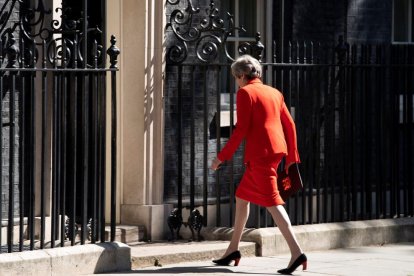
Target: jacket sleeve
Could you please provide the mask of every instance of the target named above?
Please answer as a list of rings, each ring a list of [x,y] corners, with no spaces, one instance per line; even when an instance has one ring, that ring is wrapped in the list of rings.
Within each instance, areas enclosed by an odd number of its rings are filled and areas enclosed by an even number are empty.
[[[224,147],[219,153],[217,157],[221,161],[229,160],[233,155],[239,146],[241,142],[246,136],[248,130],[250,126],[252,106],[252,101],[248,93],[244,89],[240,89],[237,93],[236,103],[237,111],[237,120],[236,127],[230,138]]]
[[[300,163],[300,159],[297,146],[297,140],[296,129],[294,121],[290,114],[284,101],[282,102],[281,115],[281,121],[285,138],[287,145],[287,150],[286,163],[288,164],[293,162],[294,163]]]

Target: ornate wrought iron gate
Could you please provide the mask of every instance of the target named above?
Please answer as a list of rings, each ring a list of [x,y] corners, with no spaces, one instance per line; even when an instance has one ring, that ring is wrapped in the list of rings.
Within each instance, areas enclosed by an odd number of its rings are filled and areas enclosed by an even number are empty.
[[[0,236],[1,252],[9,252],[48,247],[63,246],[70,240],[70,244],[111,240],[115,239],[115,223],[116,85],[117,57],[119,53],[115,37],[111,37],[110,46],[106,51],[106,36],[104,25],[95,24],[92,14],[87,10],[90,6],[87,0],[71,2],[80,4],[80,10],[73,9],[68,1],[64,1],[61,7],[47,6],[43,0],[30,1],[14,0],[0,1],[0,90],[2,94],[0,136],[2,152],[0,176],[0,219],[2,227],[7,227],[7,237]],[[106,147],[108,143],[105,138],[108,131],[112,132],[111,147],[111,162],[106,162]],[[107,193],[111,195],[111,209],[110,220],[105,212]],[[106,121],[107,103],[111,103],[112,121]],[[111,172],[111,190],[106,189],[106,173]],[[111,78],[111,95],[107,96],[106,79]],[[111,222],[110,237],[106,237],[106,220]],[[100,4],[103,12],[105,7],[103,2],[93,4],[96,10]],[[106,68],[106,53],[110,58],[110,67]]]

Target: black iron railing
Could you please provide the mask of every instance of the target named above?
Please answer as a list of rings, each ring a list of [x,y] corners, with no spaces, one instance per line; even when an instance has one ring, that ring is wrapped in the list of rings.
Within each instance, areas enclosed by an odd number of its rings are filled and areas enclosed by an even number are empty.
[[[10,252],[68,245],[102,242],[115,239],[116,169],[116,79],[118,50],[115,37],[111,37],[110,46],[105,53],[105,33],[98,28],[88,26],[86,2],[83,17],[78,20],[70,19],[68,7],[61,9],[61,20],[51,20],[51,11],[39,0],[36,7],[30,7],[27,2],[7,1],[2,10],[2,16],[18,14],[18,20],[2,23],[0,42],[0,90],[2,94],[0,136],[2,152],[0,176],[0,220],[3,228],[7,228],[7,237],[0,236],[1,252]],[[107,161],[106,146],[111,146],[111,162]],[[105,189],[108,172],[111,180],[110,190]],[[107,121],[107,106],[111,106],[111,120]],[[112,206],[110,217],[105,211],[106,204]],[[112,133],[111,141],[105,141],[108,130]],[[110,68],[106,67],[106,53],[110,59]],[[110,194],[111,202],[107,204],[106,194]],[[107,79],[112,82],[107,93]]]
[[[302,44],[287,45],[288,53],[286,62],[272,63],[263,63],[263,81],[281,90],[296,122],[299,148],[302,162],[300,166],[305,185],[304,191],[288,201],[287,206],[294,224],[301,224],[414,216],[414,185],[412,167],[414,120],[413,112],[414,86],[414,64],[410,57],[413,50],[410,46],[384,46],[354,45],[346,48],[342,57],[338,47],[315,45],[309,43],[307,49]],[[167,189],[166,199],[180,208],[199,209],[204,218],[204,225],[231,226],[234,210],[234,191],[243,172],[242,149],[236,155],[233,161],[226,164],[216,174],[208,169],[209,163],[224,144],[231,133],[235,121],[234,112],[234,99],[235,87],[228,64],[168,64],[167,69],[166,136],[172,131],[176,134],[172,144],[177,150],[166,157],[166,188],[177,184],[177,195]],[[257,207],[254,226],[259,227],[274,225],[264,211]],[[207,214],[210,206],[215,214]],[[213,221],[207,221],[207,217],[213,217]],[[228,101],[223,102],[223,94]]]
[[[349,45],[340,38],[338,45],[323,45],[311,42],[291,43],[285,44],[283,56],[273,56],[273,63],[263,63],[263,81],[281,90],[296,122],[302,163],[300,167],[305,185],[304,191],[288,201],[287,207],[294,224],[301,224],[409,216],[414,216],[414,188],[412,167],[414,120],[413,116],[414,78],[413,46],[407,45]],[[234,191],[243,172],[242,150],[216,173],[209,170],[209,163],[224,144],[234,128],[234,99],[236,88],[231,75],[229,62],[233,59],[227,50],[227,35],[236,29],[229,14],[229,29],[223,28],[216,31],[214,21],[224,23],[214,16],[218,14],[212,2],[208,18],[199,27],[191,22],[197,9],[177,10],[170,15],[171,41],[173,46],[169,48],[166,79],[166,137],[173,136],[172,143],[166,144],[165,179],[165,200],[176,205],[174,216],[180,217],[188,207],[191,221],[195,208],[200,211],[204,225],[231,226],[234,212]],[[274,224],[263,209],[256,208],[252,225],[256,227],[270,226]],[[255,43],[238,49],[239,54],[249,53],[261,57],[262,46],[258,35]],[[273,53],[280,53],[276,44]],[[200,56],[199,51],[206,55],[212,56]],[[220,56],[219,49],[225,50]],[[178,15],[188,19],[183,21]],[[191,15],[185,15],[191,10]]]

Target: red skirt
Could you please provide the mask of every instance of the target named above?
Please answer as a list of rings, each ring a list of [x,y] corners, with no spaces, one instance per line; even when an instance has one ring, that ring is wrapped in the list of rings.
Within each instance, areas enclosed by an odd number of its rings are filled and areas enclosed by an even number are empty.
[[[240,198],[258,205],[266,207],[285,204],[279,193],[277,186],[277,169],[284,155],[285,154],[279,154],[274,156],[263,158],[246,163],[246,169],[239,185],[236,191],[236,196]]]

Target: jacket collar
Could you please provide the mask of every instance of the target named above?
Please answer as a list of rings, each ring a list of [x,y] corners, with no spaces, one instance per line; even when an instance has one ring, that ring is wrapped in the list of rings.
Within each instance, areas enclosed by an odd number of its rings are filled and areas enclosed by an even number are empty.
[[[247,80],[246,86],[248,84],[261,83],[263,82],[259,79],[261,78],[254,78],[252,79],[248,81]]]

